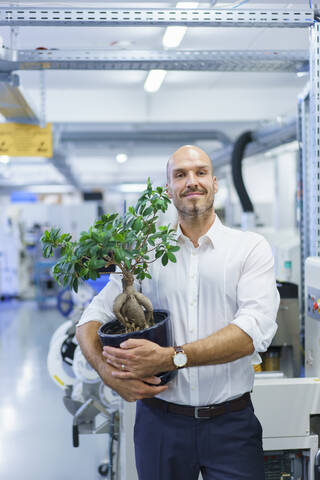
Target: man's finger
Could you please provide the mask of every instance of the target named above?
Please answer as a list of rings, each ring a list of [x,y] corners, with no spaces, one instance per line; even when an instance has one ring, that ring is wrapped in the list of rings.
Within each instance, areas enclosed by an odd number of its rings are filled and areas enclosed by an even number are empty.
[[[126,379],[137,379],[137,377],[131,372],[129,372],[118,370],[112,372],[112,376],[117,378]]]
[[[161,383],[161,379],[159,377],[155,376],[150,376],[152,377],[148,377],[141,379],[145,382],[150,383],[148,384],[159,385]]]
[[[121,343],[120,346],[123,349],[129,349],[139,347],[147,343],[151,343],[150,341],[143,339],[135,339],[131,338]]]
[[[145,396],[147,397],[151,397],[151,398],[158,394],[163,392],[168,389],[168,386],[164,385],[165,386],[153,386],[149,387],[148,391]]]
[[[128,351],[118,349],[114,349],[114,351],[110,352],[104,349],[102,353],[104,357],[109,358],[113,360],[117,359],[117,360],[121,361],[122,360],[128,360],[132,359],[132,353],[126,352]]]
[[[103,354],[106,353],[111,355],[115,355],[119,352],[121,352],[121,349],[120,349],[116,347],[104,346],[103,349]]]

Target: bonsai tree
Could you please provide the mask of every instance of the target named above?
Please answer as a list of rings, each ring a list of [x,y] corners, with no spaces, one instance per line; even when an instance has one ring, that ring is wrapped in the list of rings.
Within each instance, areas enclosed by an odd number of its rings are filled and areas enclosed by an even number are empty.
[[[70,233],[61,233],[60,228],[52,228],[49,232],[47,229],[41,239],[44,256],[49,257],[53,255],[53,250],[59,248],[61,256],[53,268],[53,274],[56,281],[63,286],[67,286],[77,292],[80,279],[86,280],[90,279],[95,280],[113,266],[117,267],[115,272],[109,272],[113,274],[123,274],[122,282],[123,292],[116,297],[113,306],[113,311],[116,317],[125,328],[126,333],[144,329],[153,325],[153,309],[151,301],[134,287],[134,279],[143,280],[151,277],[148,268],[151,263],[161,259],[162,265],[167,265],[169,261],[176,262],[176,258],[174,254],[180,248],[176,245],[175,232],[169,225],[157,226],[158,213],[167,211],[170,200],[162,187],[153,188],[149,178],[147,188],[140,196],[135,207],[129,207],[128,211],[122,218],[117,214],[110,214],[104,215],[87,231],[81,233],[79,241],[73,241]]]

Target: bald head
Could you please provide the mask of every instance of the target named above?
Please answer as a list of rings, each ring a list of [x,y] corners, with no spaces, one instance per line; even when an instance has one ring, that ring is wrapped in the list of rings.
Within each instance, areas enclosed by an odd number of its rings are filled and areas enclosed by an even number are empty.
[[[167,182],[170,183],[171,176],[171,172],[174,164],[184,160],[197,162],[201,162],[205,166],[209,166],[213,177],[213,168],[211,160],[209,156],[200,148],[196,146],[192,145],[184,145],[174,152],[172,156],[169,159],[167,163]]]

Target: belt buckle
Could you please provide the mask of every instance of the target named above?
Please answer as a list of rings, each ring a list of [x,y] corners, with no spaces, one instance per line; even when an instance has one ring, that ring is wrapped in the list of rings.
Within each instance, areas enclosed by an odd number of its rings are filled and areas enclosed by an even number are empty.
[[[195,412],[194,417],[197,419],[208,419],[211,417],[209,416],[199,416],[199,410],[207,410],[209,411],[215,407],[209,406],[204,406],[202,407],[195,407]]]

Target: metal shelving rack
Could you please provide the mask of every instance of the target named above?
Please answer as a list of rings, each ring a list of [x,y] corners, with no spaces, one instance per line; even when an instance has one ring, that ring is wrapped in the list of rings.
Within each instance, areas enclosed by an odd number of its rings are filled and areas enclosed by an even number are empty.
[[[0,7],[0,26],[15,27],[33,27],[42,26],[51,27],[68,26],[103,27],[136,26],[136,27],[181,25],[191,27],[217,28],[222,27],[239,28],[243,27],[266,28],[308,28],[310,32],[310,43],[309,62],[305,51],[220,52],[212,51],[170,51],[166,52],[126,51],[113,52],[88,50],[78,51],[33,51],[21,50],[13,52],[5,51],[0,60],[0,72],[8,74],[14,70],[25,69],[107,69],[115,70],[128,69],[148,70],[152,68],[162,68],[173,70],[218,71],[306,71],[309,63],[310,75],[310,94],[302,102],[300,98],[299,116],[306,119],[306,110],[310,109],[308,120],[302,120],[300,131],[302,149],[301,162],[301,172],[302,192],[308,192],[308,202],[304,201],[300,224],[301,228],[303,264],[307,255],[320,255],[320,99],[319,24],[315,19],[315,12],[310,8],[242,10],[236,9],[207,9],[111,8],[38,7],[12,7],[8,5]]]

